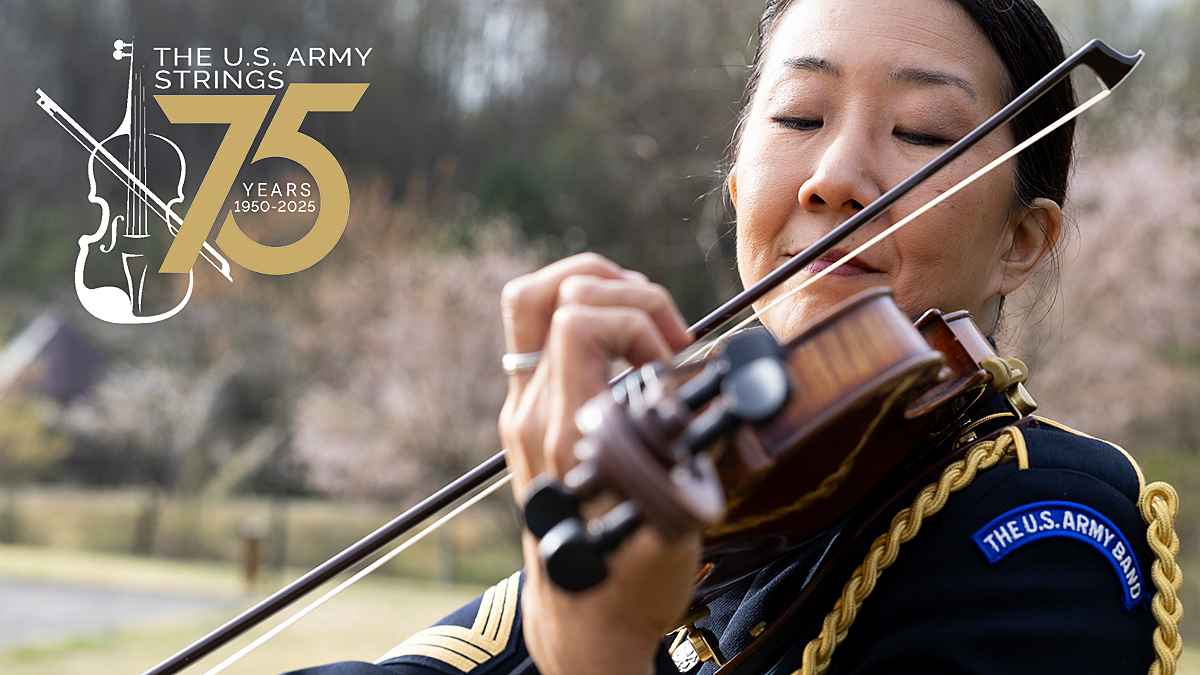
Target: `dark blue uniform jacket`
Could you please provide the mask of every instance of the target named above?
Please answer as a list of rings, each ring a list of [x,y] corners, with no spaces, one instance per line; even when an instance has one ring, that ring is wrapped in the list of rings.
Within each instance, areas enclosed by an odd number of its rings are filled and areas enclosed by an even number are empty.
[[[1151,556],[1137,502],[1143,480],[1133,461],[1118,447],[1042,420],[1021,429],[1028,448],[1029,469],[1008,461],[980,474],[968,487],[951,497],[942,511],[926,520],[918,536],[902,546],[897,560],[881,577],[834,656],[829,675],[940,673],[957,675],[1063,673],[1146,673],[1153,658],[1152,633],[1156,625],[1147,605],[1155,590],[1150,579]],[[885,532],[893,514],[910,504],[918,486],[877,518],[833,561],[830,552],[846,546],[837,527],[745,580],[710,605],[711,616],[701,624],[726,659],[753,641],[751,630],[775,623],[820,568],[823,573],[800,609],[771,629],[770,636],[736,672],[790,674],[800,666],[801,655],[875,537]],[[405,641],[375,664],[348,662],[298,671],[294,675],[475,675],[536,671],[522,643],[519,595],[522,577],[519,572],[434,626]],[[981,437],[1014,421],[999,397],[980,414],[976,433]],[[678,672],[663,648],[657,668],[661,674]],[[713,673],[717,666],[706,663],[690,672]]]

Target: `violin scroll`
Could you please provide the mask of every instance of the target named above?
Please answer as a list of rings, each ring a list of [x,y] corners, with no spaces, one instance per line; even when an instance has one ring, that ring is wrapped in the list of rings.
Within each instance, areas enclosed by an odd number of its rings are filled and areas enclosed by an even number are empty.
[[[668,387],[663,366],[651,366],[631,373],[622,383],[583,406],[576,421],[584,436],[574,450],[582,463],[567,473],[564,485],[543,475],[533,483],[523,512],[532,533],[540,537],[539,555],[552,579],[562,588],[573,591],[589,589],[608,575],[603,555],[617,547],[645,521],[653,522],[669,540],[723,519],[726,509],[725,492],[708,448],[741,424],[764,422],[783,410],[793,387],[780,345],[767,333],[755,330],[733,338],[721,353],[677,387]],[[602,517],[583,522],[579,500],[593,497],[606,488],[627,498]]]

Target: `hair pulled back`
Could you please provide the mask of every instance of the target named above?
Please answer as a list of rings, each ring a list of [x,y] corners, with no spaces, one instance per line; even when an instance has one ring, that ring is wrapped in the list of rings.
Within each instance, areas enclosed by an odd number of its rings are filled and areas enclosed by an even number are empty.
[[[976,22],[1006,67],[1008,91],[1003,92],[1006,102],[1024,91],[1065,59],[1060,37],[1042,10],[1032,0],[947,0],[956,3]],[[1043,197],[1062,205],[1066,195],[1072,157],[1074,124],[1071,120],[1017,156],[1016,179],[1017,199],[1028,206],[1034,198]],[[1010,123],[1015,144],[1022,142],[1075,107],[1077,99],[1069,77],[1036,101]],[[762,63],[772,34],[779,20],[795,0],[768,0],[758,25],[756,50],[743,100],[742,117],[747,115],[761,76]],[[736,154],[739,140],[735,139],[734,150]]]

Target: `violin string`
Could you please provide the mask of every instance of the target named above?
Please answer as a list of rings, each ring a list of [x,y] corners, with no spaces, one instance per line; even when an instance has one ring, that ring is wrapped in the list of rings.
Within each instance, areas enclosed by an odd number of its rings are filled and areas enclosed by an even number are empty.
[[[143,152],[141,132],[142,124],[141,109],[137,99],[140,88],[135,71],[133,86],[134,92],[133,108],[134,122],[130,140],[135,148],[135,175],[144,183],[144,178],[142,170],[143,160]],[[135,209],[134,228],[133,234],[139,234],[142,204],[135,201],[134,205]]]
[[[139,95],[137,103],[138,126],[137,127],[137,139],[139,151],[138,160],[138,175],[140,180],[144,183],[146,182],[145,149],[145,122],[144,115],[145,111],[141,99],[142,92],[141,88],[140,77],[135,82],[135,86],[137,86]],[[139,210],[139,224],[137,234],[142,234],[142,212],[145,206],[144,202],[138,204]]]
[[[854,250],[768,303],[764,308],[753,310],[749,316],[726,331],[703,350],[695,352],[687,357],[684,362],[690,361],[702,353],[707,353],[737,332],[781,303],[789,299],[850,261],[964,188],[1002,164],[1064,124],[1078,116],[1110,94],[1111,89],[1104,89],[1093,97],[994,160],[965,179],[933,199]]]
[[[143,92],[143,114],[144,118],[143,125],[143,145],[148,148],[149,138],[152,134],[148,131],[148,113],[146,109],[146,86],[143,78],[142,88]],[[149,155],[147,153],[147,158],[144,163],[144,171],[147,178],[143,181],[148,183],[150,174],[148,160]],[[143,230],[142,234],[145,236],[150,236],[149,227],[149,219],[143,224]],[[164,218],[165,222],[169,223],[169,219]],[[149,209],[149,204],[145,204],[148,211]]]
[[[139,177],[143,183],[146,183],[146,151],[145,124],[144,91],[139,74],[135,81],[139,91],[138,101],[138,144],[139,148],[138,163]],[[142,235],[145,227],[146,216],[145,215],[146,205],[143,200],[139,205],[139,221],[136,235]]]
[[[129,168],[134,175],[140,179],[139,154],[140,149],[138,145],[140,138],[138,131],[139,112],[136,105],[132,105],[132,115],[131,126],[129,130],[129,144],[132,150],[133,161]],[[126,218],[127,234],[134,234],[128,229],[136,226],[138,213],[141,209],[136,199],[132,203],[133,213]],[[131,81],[131,97],[136,93],[136,82]],[[131,60],[131,74],[133,66]]]
[[[139,128],[139,111],[136,105],[131,100],[132,116],[131,127],[129,131],[129,144],[132,150],[133,161],[130,167],[131,172],[140,179],[140,165],[139,156],[140,148],[138,144],[140,139]],[[133,213],[127,219],[127,234],[134,234],[128,228],[136,226],[140,206],[135,199],[132,204]],[[137,93],[136,81],[131,81],[131,97]],[[137,74],[133,72],[133,65],[131,59],[131,78]]]
[[[203,675],[215,675],[221,672],[283,631],[352,585],[373,572],[422,539],[511,481],[512,474],[505,475],[456,508],[328,592],[279,624],[208,671]]]
[[[132,193],[132,186],[122,179],[122,183],[126,185],[126,207],[125,211],[126,229],[128,235],[128,229],[131,211],[135,205]],[[135,151],[134,144],[131,136],[130,141],[127,147],[127,158],[126,167],[133,167],[135,160]],[[112,171],[111,167],[109,170]]]
[[[139,160],[138,165],[140,180],[145,184],[147,180],[146,161],[145,115],[144,100],[144,92],[139,75],[137,85],[139,90],[138,113],[139,122],[138,127]],[[146,205],[143,200],[139,205],[139,219],[138,236],[144,234]]]

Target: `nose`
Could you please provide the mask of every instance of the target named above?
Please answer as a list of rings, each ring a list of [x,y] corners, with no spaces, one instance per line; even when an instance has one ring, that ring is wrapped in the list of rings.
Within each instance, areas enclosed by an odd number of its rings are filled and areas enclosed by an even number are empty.
[[[862,138],[846,133],[838,134],[824,151],[812,176],[801,185],[798,197],[802,207],[809,212],[831,212],[849,216],[858,211],[883,193],[870,177],[866,167],[869,163],[869,146]]]

